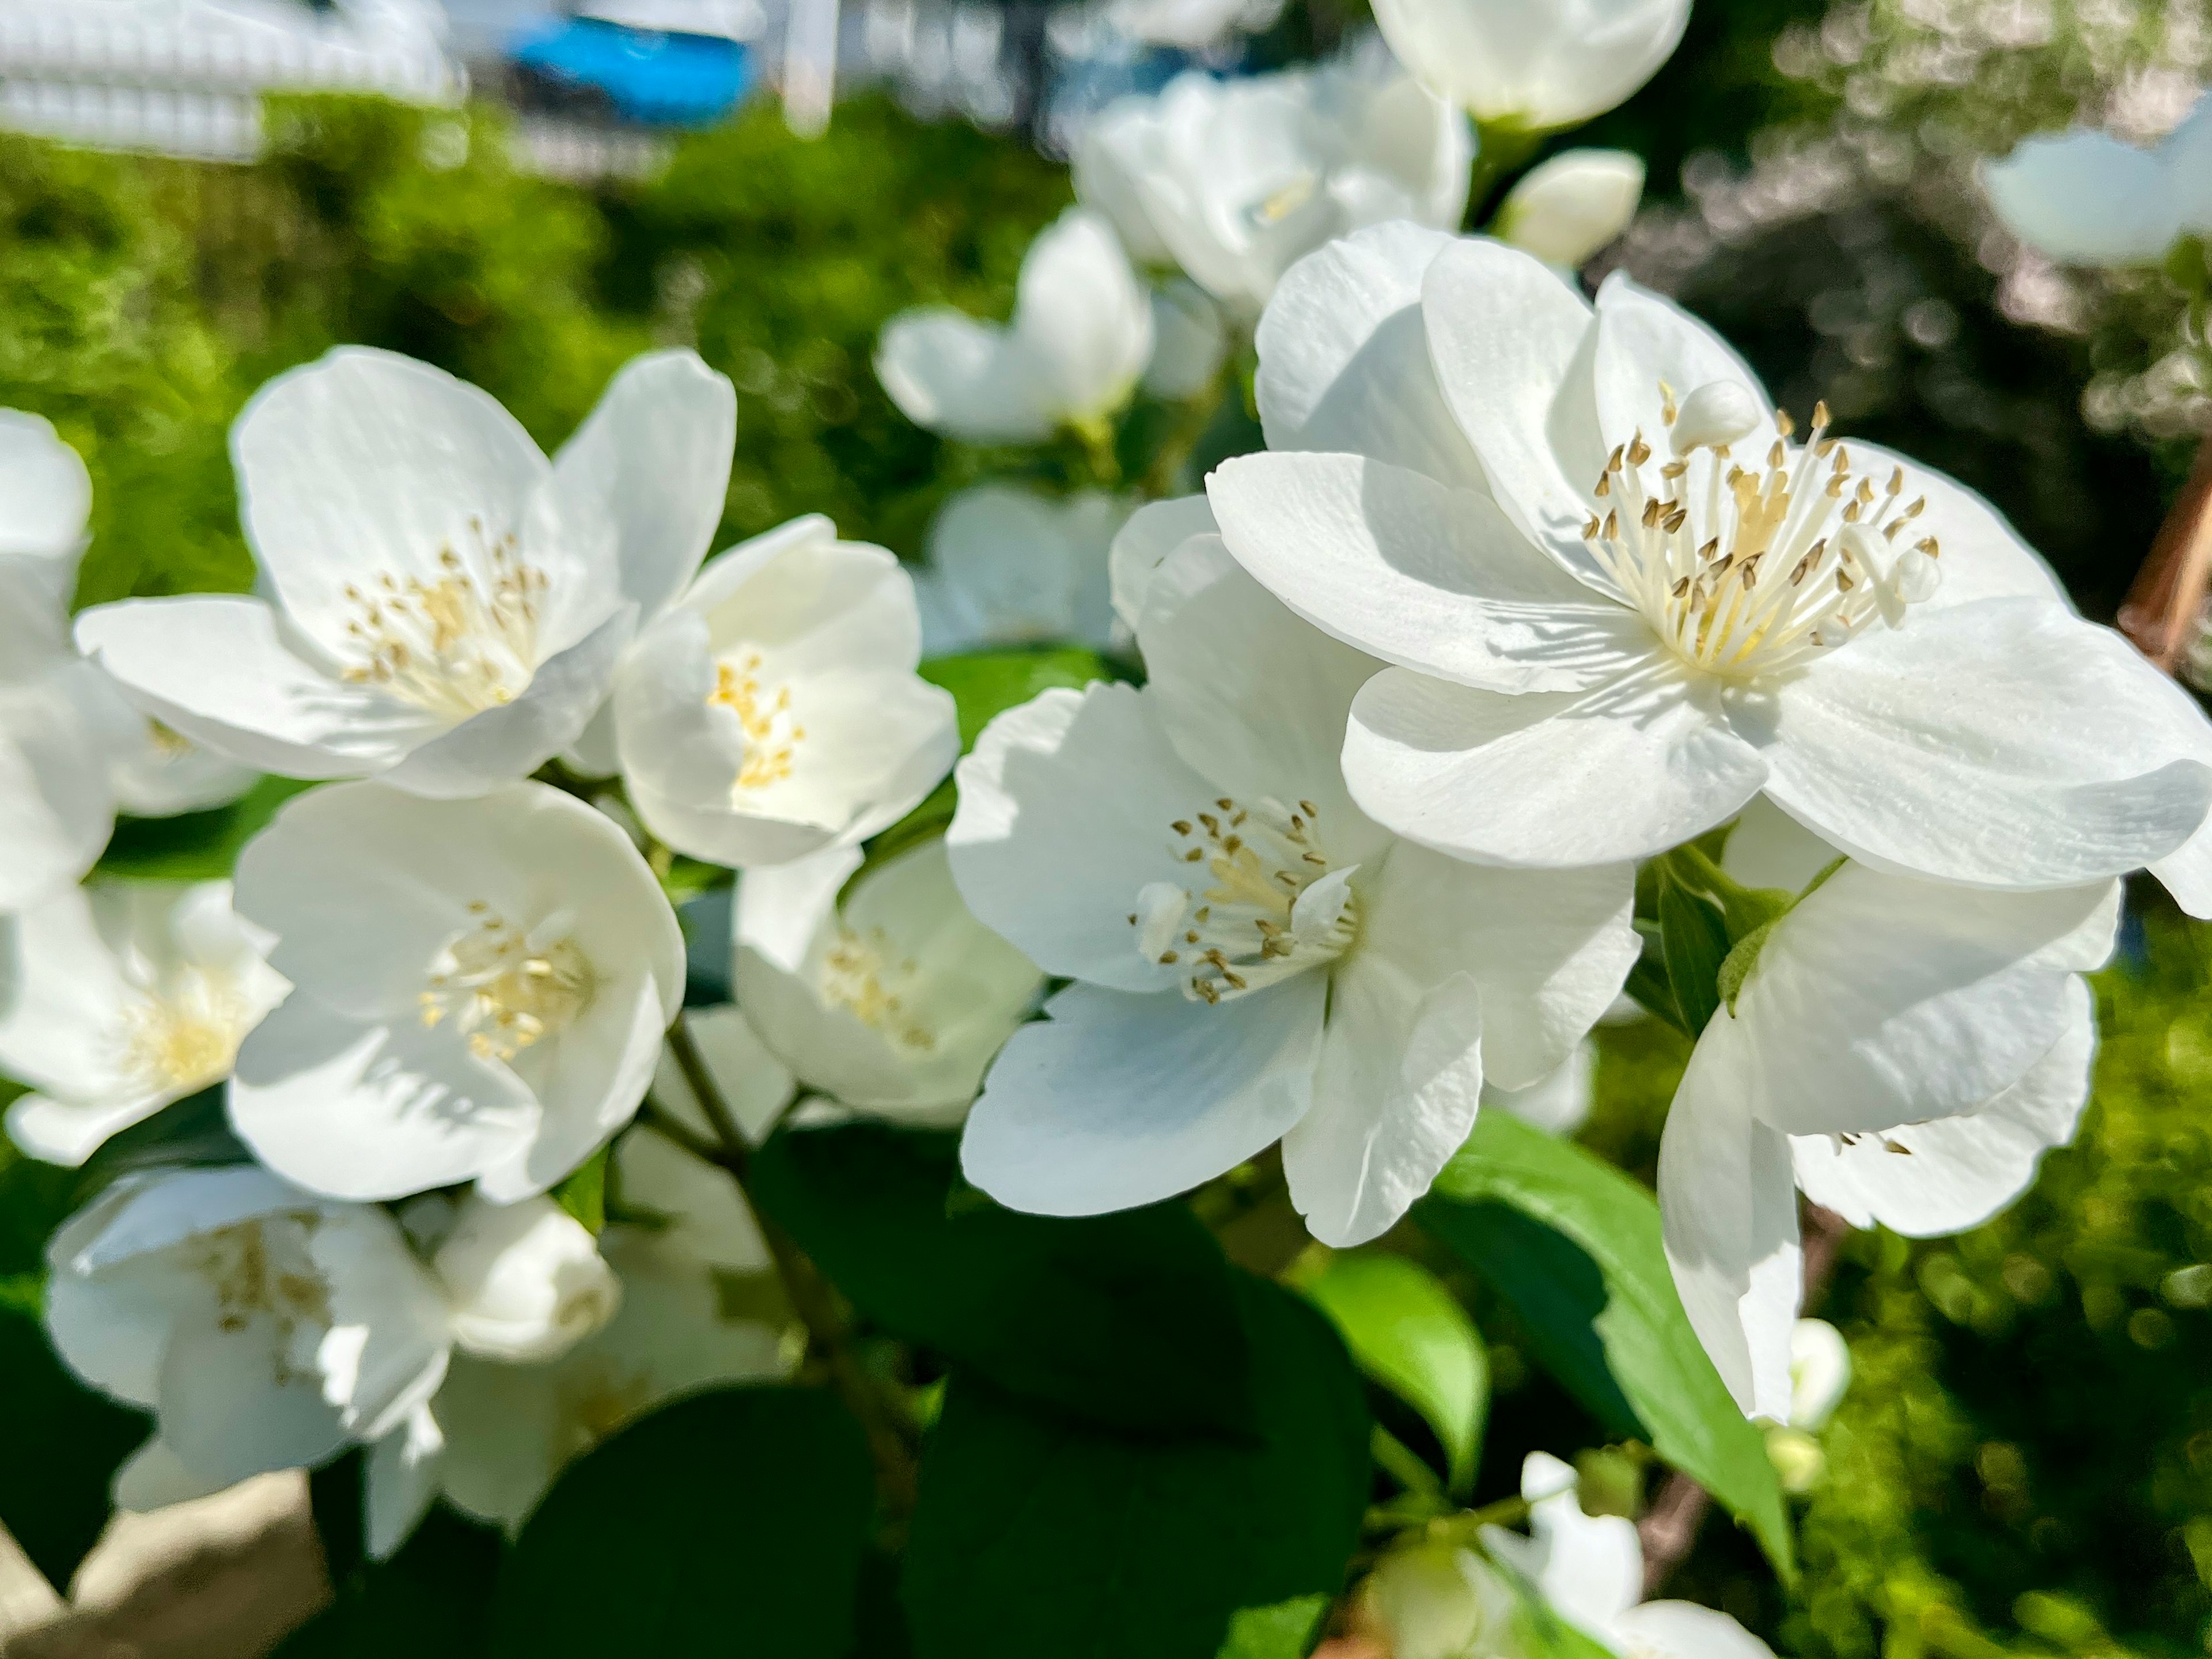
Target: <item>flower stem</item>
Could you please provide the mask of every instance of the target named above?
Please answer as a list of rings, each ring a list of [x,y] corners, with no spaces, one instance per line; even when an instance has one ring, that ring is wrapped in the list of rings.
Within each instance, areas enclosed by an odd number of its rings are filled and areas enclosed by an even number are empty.
[[[901,1530],[913,1510],[918,1491],[918,1431],[864,1369],[852,1343],[850,1318],[834,1287],[784,1229],[755,1201],[749,1185],[750,1148],[734,1114],[709,1068],[685,1015],[680,1012],[666,1036],[671,1053],[714,1128],[720,1146],[707,1146],[693,1132],[684,1130],[684,1143],[728,1172],[737,1183],[760,1231],[793,1310],[808,1332],[810,1352],[818,1359],[832,1387],[860,1424],[877,1468],[878,1487],[892,1528]]]

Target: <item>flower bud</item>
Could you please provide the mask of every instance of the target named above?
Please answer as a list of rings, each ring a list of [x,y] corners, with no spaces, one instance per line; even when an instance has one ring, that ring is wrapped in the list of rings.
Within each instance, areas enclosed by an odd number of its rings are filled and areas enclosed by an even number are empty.
[[[1741,441],[1757,429],[1765,413],[1745,386],[1732,380],[1713,381],[1695,389],[1683,400],[1672,430],[1672,446],[1677,456],[1686,456],[1699,447],[1719,448]]]
[[[1554,264],[1577,269],[1626,231],[1638,210],[1645,179],[1644,161],[1630,153],[1612,150],[1577,149],[1564,152],[1529,171],[1514,186],[1493,221],[1492,234]]]
[[[1437,1543],[1395,1553],[1385,1557],[1363,1586],[1355,1617],[1361,1632],[1385,1646],[1393,1659],[1474,1659],[1501,1650],[1508,1638],[1512,1607],[1511,1593],[1492,1569],[1472,1551]]]
[[[1384,37],[1401,63],[1437,92],[1468,108],[1480,123],[1540,132],[1577,125],[1617,106],[1644,84],[1673,52],[1686,26],[1691,0],[1584,0],[1573,6],[1517,0],[1377,0],[1374,14]]]
[[[454,1340],[465,1352],[514,1364],[551,1359],[609,1322],[620,1303],[621,1287],[590,1232],[550,1199],[540,1196],[502,1207],[471,1195],[435,1254],[432,1266],[450,1295]]]

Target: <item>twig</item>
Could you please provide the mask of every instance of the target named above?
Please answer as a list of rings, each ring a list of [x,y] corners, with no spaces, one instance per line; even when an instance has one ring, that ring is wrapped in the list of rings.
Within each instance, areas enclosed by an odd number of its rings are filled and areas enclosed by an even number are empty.
[[[1688,1555],[1711,1505],[1711,1496],[1692,1477],[1678,1471],[1671,1474],[1637,1524],[1644,1559],[1644,1595],[1653,1596]],[[1835,1212],[1808,1203],[1804,1207],[1801,1229],[1804,1282],[1802,1308],[1809,1313],[1825,1294],[1849,1225]]]
[[[915,1506],[918,1488],[916,1455],[919,1437],[910,1419],[896,1410],[860,1364],[851,1345],[851,1322],[836,1291],[788,1233],[755,1202],[748,1184],[750,1149],[735,1115],[709,1069],[685,1016],[680,1012],[666,1036],[671,1053],[719,1139],[720,1146],[707,1146],[692,1132],[684,1129],[685,1143],[729,1173],[743,1192],[794,1312],[808,1332],[810,1351],[820,1359],[833,1388],[861,1425],[876,1465],[880,1492],[894,1528],[901,1527]],[[667,1115],[656,1110],[655,1128],[666,1128]]]
[[[2153,663],[2170,674],[2175,672],[2198,631],[2205,612],[2208,578],[2212,578],[2212,434],[2199,446],[2190,475],[2160,528],[2117,616],[2120,629]]]

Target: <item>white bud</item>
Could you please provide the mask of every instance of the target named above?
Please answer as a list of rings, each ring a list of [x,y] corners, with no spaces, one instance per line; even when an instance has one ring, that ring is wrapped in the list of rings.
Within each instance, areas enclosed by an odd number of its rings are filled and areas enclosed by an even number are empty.
[[[1494,1571],[1472,1551],[1433,1543],[1391,1553],[1382,1560],[1362,1588],[1356,1616],[1362,1631],[1381,1643],[1395,1659],[1462,1659],[1462,1656],[1489,1651],[1507,1636],[1511,1619],[1512,1595]]]
[[[1571,6],[1551,0],[1379,0],[1374,9],[1377,25],[1400,62],[1442,94],[1465,107],[1483,125],[1542,132],[1578,124],[1616,106],[1643,85],[1674,50],[1687,23],[1691,0],[1581,0]]]
[[[1574,149],[1558,155],[1526,173],[1511,190],[1490,228],[1497,237],[1556,264],[1577,269],[1623,234],[1637,213],[1645,179],[1644,163],[1632,154],[1615,150]]]
[[[589,1231],[549,1198],[538,1197],[503,1207],[471,1195],[434,1255],[433,1267],[449,1294],[454,1341],[466,1352],[512,1364],[549,1360],[606,1324],[620,1304],[621,1287]]]
[[[1711,382],[1695,389],[1682,402],[1671,433],[1674,454],[1684,457],[1698,448],[1731,446],[1757,431],[1767,413],[1741,383],[1726,380]]]
[[[1825,1427],[1849,1386],[1853,1369],[1848,1344],[1834,1326],[1818,1319],[1799,1319],[1792,1328],[1790,1342],[1791,1400],[1789,1421],[1792,1428],[1815,1432]]]

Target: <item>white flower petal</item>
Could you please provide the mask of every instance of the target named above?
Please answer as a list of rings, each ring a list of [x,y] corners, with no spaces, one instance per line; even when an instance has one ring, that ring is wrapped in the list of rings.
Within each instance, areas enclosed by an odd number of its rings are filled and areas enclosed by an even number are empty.
[[[1728,818],[1760,787],[1766,772],[1759,755],[1702,707],[1692,685],[1657,676],[1602,687],[1590,692],[1506,696],[1392,669],[1367,682],[1352,707],[1343,761],[1346,783],[1363,810],[1403,836],[1451,854],[1489,862],[1558,869],[1654,855]]]
[[[2070,1142],[2088,1096],[2090,1063],[2094,1046],[2094,1012],[2086,984],[2077,979],[2069,981],[2076,1010],[2057,1043],[2013,1085],[1966,1114],[1893,1127],[1847,1144],[1826,1135],[1794,1137],[1792,1152],[1799,1186],[1813,1201],[1835,1211],[1857,1228],[1880,1224],[1910,1237],[1935,1237],[1977,1226],[2011,1203],[2031,1184],[2044,1152]]]
[[[556,1357],[606,1323],[620,1304],[620,1285],[600,1255],[593,1235],[550,1199],[541,1197],[501,1206],[472,1193],[436,1249],[433,1268],[450,1302],[454,1342],[466,1353],[514,1363],[538,1363]]]
[[[1154,573],[1168,556],[1194,537],[1217,535],[1218,530],[1208,498],[1201,494],[1150,503],[1138,508],[1115,534],[1109,554],[1112,608],[1121,628],[1133,631],[1143,612],[1147,588]]]
[[[1471,1133],[1481,1099],[1484,1010],[1480,988],[1463,972],[1433,986],[1422,987],[1381,956],[1359,949],[1333,977],[1328,1020],[1312,1083],[1312,1109],[1283,1135],[1283,1160],[1292,1200],[1316,1238],[1334,1248],[1349,1248],[1379,1237],[1399,1221]]]
[[[1054,410],[1065,419],[1079,422],[1110,414],[1127,400],[1152,353],[1153,332],[1150,301],[1108,221],[1078,207],[1069,210],[1038,236],[1024,258],[1018,282],[1016,309],[1011,327],[1012,341],[1037,368]]]
[[[1756,422],[1732,447],[1750,459],[1762,459],[1778,435],[1772,402],[1747,363],[1716,331],[1680,307],[1618,272],[1606,278],[1597,298],[1597,337],[1592,368],[1599,430],[1617,445],[1639,433],[1663,453],[1668,429],[1663,413],[1662,382],[1684,404],[1700,389],[1717,383],[1738,388]]]
[[[1613,1636],[1638,1654],[1653,1659],[1774,1659],[1771,1649],[1727,1614],[1687,1601],[1664,1601],[1646,1603],[1626,1610],[1614,1623]]]
[[[88,705],[88,684],[98,672],[88,665],[72,665],[20,686],[0,686],[0,914],[22,908],[81,878],[98,858],[112,834],[116,806],[104,750]]]
[[[1480,465],[1455,421],[1438,385],[1422,317],[1422,280],[1429,264],[1453,239],[1443,232],[1399,221],[1363,230],[1324,246],[1291,267],[1279,284],[1257,330],[1255,393],[1269,450],[1353,453],[1418,471],[1457,489],[1486,490]]]
[[[1390,46],[1414,73],[1468,109],[1480,122],[1539,131],[1577,125],[1615,106],[1644,84],[1674,50],[1688,21],[1689,0],[1563,0],[1562,3],[1531,6],[1516,0],[1386,0],[1376,19]]]
[[[1036,443],[1049,438],[1058,422],[1038,366],[1014,350],[1003,327],[983,323],[949,307],[928,307],[901,313],[886,324],[879,337],[874,364],[877,377],[898,410],[917,425],[949,437],[975,442]]]
[[[1528,171],[1514,185],[1494,218],[1492,234],[1557,265],[1577,269],[1620,237],[1634,219],[1646,179],[1644,161],[1631,152],[1578,148],[1559,153]]]
[[[1876,866],[1992,886],[2072,885],[2132,870],[2176,849],[2203,824],[2212,784],[2200,761],[2173,759],[2160,677],[2120,638],[2046,602],[2002,599],[1910,618],[1903,629],[1876,631],[1826,655],[1736,724],[1760,742],[1776,802],[1838,848]]]
[[[0,554],[23,556],[52,567],[57,596],[65,605],[74,587],[76,559],[84,542],[92,500],[90,476],[77,452],[59,439],[51,423],[41,416],[15,410],[0,410]]]
[[[1488,496],[1449,488],[1407,470],[1349,455],[1263,454],[1233,459],[1209,476],[1208,493],[1224,542],[1247,569],[1296,613],[1350,645],[1420,673],[1504,692],[1576,690],[1613,678],[1650,651],[1649,629],[1630,611],[1589,591],[1531,546]]]
[[[1729,836],[1722,864],[1726,873],[1748,887],[1781,890],[1796,895],[1841,856],[1840,851],[1791,817],[1763,793],[1746,804]]]
[[[668,350],[635,358],[617,374],[592,414],[557,455],[542,496],[557,531],[607,536],[623,597],[636,605],[641,621],[656,617],[687,587],[711,546],[726,499],[735,433],[736,398],[729,381],[688,350]]]
[[[1995,598],[2039,599],[2071,608],[2071,600],[2050,568],[1988,500],[1948,477],[1886,447],[1853,439],[1847,445],[1854,471],[1885,489],[1896,471],[1903,474],[1899,496],[1906,502],[1924,497],[1928,507],[1913,528],[1939,540],[1941,582],[1934,594],[1913,606],[1916,615]]]
[[[434,1414],[426,1407],[415,1413],[370,1449],[364,1473],[366,1542],[371,1559],[379,1562],[390,1559],[424,1518],[438,1496],[441,1457],[445,1443]]]
[[[185,1469],[225,1486],[261,1473],[322,1463],[349,1443],[339,1411],[324,1399],[319,1379],[311,1369],[289,1370],[271,1364],[288,1346],[276,1320],[258,1313],[222,1325],[187,1323],[172,1333],[163,1354],[157,1411],[162,1439]]]
[[[1503,1111],[1547,1133],[1560,1136],[1572,1135],[1587,1120],[1593,1107],[1597,1056],[1595,1045],[1586,1039],[1558,1066],[1533,1083],[1509,1090],[1486,1079],[1482,1103],[1485,1108]]]
[[[1175,751],[1151,702],[1131,686],[1099,684],[1081,693],[1057,688],[994,720],[958,767],[959,805],[945,840],[954,878],[972,912],[1047,972],[1136,993],[1174,984],[1176,971],[1143,958],[1127,914],[1150,883],[1179,883],[1185,876],[1170,826],[1216,797],[1218,787],[1188,767]]]
[[[1000,1054],[968,1121],[961,1158],[966,1177],[1007,1206],[1041,1214],[1096,1214],[1164,1200],[1233,1168],[1272,1144],[1308,1111],[1328,986],[1326,975],[1313,971],[1212,1006],[1170,991],[1144,996],[1078,983],[1048,1002],[1046,1020],[1021,1027]]]
[[[541,1108],[534,1133],[527,1142],[479,1171],[479,1188],[494,1202],[508,1203],[546,1191],[580,1165],[619,1128],[633,1119],[659,1064],[662,1037],[673,1018],[682,977],[659,978],[640,965],[611,983],[600,983],[588,1007],[560,1033],[521,1054],[512,1063],[529,1085]]]
[[[439,718],[363,686],[346,684],[309,653],[313,649],[289,631],[277,612],[256,599],[226,596],[195,596],[178,599],[127,600],[88,610],[76,619],[77,644],[118,682],[136,705],[197,744],[246,765],[289,776],[313,778],[356,776],[383,769],[444,727]]]
[[[431,1275],[414,1256],[391,1212],[372,1206],[325,1206],[307,1237],[307,1249],[326,1289],[328,1328],[316,1352],[325,1401],[340,1410],[342,1425],[351,1439],[376,1441],[427,1403],[445,1373],[450,1343],[447,1306]]]
[[[1219,308],[1195,283],[1179,278],[1152,292],[1151,300],[1155,344],[1141,383],[1147,395],[1171,401],[1191,400],[1214,386],[1229,348],[1227,328]]]

